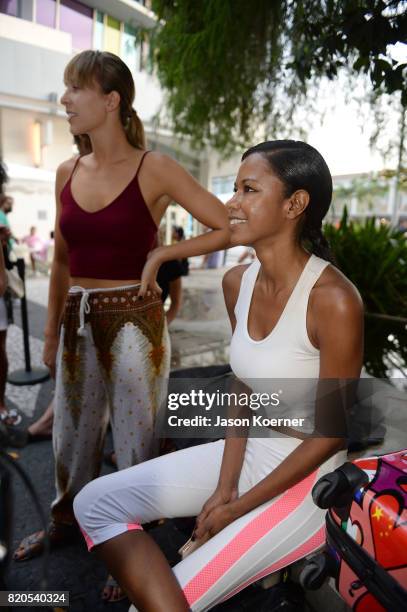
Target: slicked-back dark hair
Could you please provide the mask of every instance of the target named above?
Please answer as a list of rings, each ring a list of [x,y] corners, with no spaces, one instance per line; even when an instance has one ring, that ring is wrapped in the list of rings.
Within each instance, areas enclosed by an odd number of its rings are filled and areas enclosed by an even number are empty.
[[[285,198],[290,197],[295,191],[303,189],[308,192],[310,199],[309,203],[304,213],[305,218],[300,227],[299,239],[302,244],[309,244],[313,254],[332,262],[334,259],[327,241],[322,232],[322,222],[329,208],[332,197],[332,178],[328,166],[320,153],[313,147],[301,141],[289,140],[276,140],[263,142],[248,149],[242,156],[242,161],[252,154],[257,153],[265,158],[274,174],[280,179],[285,188]]]

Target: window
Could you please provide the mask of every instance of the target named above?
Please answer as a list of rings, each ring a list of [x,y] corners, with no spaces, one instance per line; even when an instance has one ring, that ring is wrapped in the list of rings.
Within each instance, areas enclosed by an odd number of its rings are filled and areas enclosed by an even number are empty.
[[[136,30],[129,25],[125,24],[124,29],[122,36],[122,43],[121,56],[124,61],[132,72],[140,70],[140,47],[137,43],[137,34]]]
[[[0,13],[1,13],[16,17],[20,16],[19,5],[19,1],[17,0],[0,0]]]
[[[118,55],[120,54],[120,22],[109,15],[107,18],[107,24],[105,34],[105,50]]]
[[[36,22],[45,26],[53,28],[55,27],[56,9],[56,0],[36,0]]]
[[[94,28],[93,43],[93,48],[102,51],[104,48],[104,43],[103,39],[104,33],[104,14],[97,10],[95,16]]]
[[[233,192],[234,186],[235,176],[226,176],[224,177],[214,177],[212,180],[212,191],[215,195],[219,196],[220,195],[229,194]]]
[[[90,49],[92,45],[93,9],[86,6],[76,0],[60,0],[60,30],[70,33],[72,36],[72,41],[74,49]]]

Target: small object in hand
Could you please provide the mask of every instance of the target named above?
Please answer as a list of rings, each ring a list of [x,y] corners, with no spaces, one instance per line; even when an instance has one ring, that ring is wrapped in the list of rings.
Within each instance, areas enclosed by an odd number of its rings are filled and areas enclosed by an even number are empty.
[[[196,550],[210,539],[209,534],[205,534],[202,538],[198,539],[194,539],[194,532],[189,539],[178,551],[183,561],[188,555],[189,555]]]

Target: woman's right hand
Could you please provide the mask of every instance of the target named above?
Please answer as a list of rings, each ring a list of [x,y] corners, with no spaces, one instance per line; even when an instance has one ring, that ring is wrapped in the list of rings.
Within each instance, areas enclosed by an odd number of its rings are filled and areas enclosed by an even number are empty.
[[[224,505],[237,499],[238,495],[238,491],[237,486],[235,487],[230,486],[226,487],[218,485],[214,493],[208,499],[203,506],[201,511],[196,520],[196,526],[198,527],[204,521],[211,511],[219,506]]]
[[[55,379],[55,374],[56,358],[58,347],[59,340],[58,336],[46,336],[45,341],[43,353],[43,361],[45,365],[49,368],[51,377]]]

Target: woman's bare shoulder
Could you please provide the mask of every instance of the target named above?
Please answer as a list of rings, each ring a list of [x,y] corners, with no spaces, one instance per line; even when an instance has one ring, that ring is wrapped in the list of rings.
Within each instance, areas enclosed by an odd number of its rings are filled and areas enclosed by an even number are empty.
[[[359,316],[363,311],[363,302],[359,292],[355,285],[337,268],[330,264],[323,272],[312,290],[310,298],[310,305],[315,312],[322,316],[326,314],[330,316],[334,315]]]
[[[251,265],[238,265],[227,271],[223,277],[222,284],[225,303],[232,325],[232,330],[234,329],[236,322],[234,310],[238,297],[240,289],[242,277],[245,271]]]
[[[222,285],[224,292],[238,292],[240,288],[242,276],[251,264],[242,264],[233,267],[226,272],[223,277],[222,281]]]
[[[56,175],[57,179],[61,180],[68,178],[72,172],[80,156],[74,156],[65,161],[61,162],[57,168]]]
[[[150,170],[150,172],[156,173],[161,175],[166,172],[174,171],[174,168],[181,168],[180,164],[174,159],[168,155],[159,151],[147,151],[148,155],[146,157],[145,162]]]

